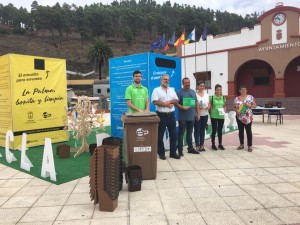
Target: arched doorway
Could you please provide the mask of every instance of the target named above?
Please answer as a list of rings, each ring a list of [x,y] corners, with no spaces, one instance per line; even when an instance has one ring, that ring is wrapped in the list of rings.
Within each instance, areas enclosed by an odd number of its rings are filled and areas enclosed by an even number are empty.
[[[253,95],[254,97],[259,98],[257,97],[263,98],[272,97],[274,92],[274,79],[275,77],[273,68],[266,62],[261,60],[250,60],[241,65],[238,69],[235,75],[235,78],[237,86],[237,93],[236,93],[238,96],[239,86],[242,84],[246,85],[249,93]]]
[[[300,97],[299,85],[300,83],[300,56],[294,58],[288,65],[285,70],[284,77],[285,75],[285,91],[286,97]]]

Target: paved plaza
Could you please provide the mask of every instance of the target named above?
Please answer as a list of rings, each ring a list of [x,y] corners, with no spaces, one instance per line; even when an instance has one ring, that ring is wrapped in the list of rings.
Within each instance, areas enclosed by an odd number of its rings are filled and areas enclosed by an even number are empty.
[[[276,126],[274,122],[270,124],[261,122],[261,116],[257,116],[253,125],[254,146],[251,154],[245,150],[235,150],[239,144],[237,131],[223,135],[225,151],[210,151],[210,140],[206,140],[206,151],[197,155],[189,154],[184,150],[185,156],[179,160],[167,158],[167,160],[158,160],[158,171],[156,180],[144,180],[142,184],[142,190],[138,192],[127,192],[127,184],[124,183],[118,199],[118,208],[113,212],[99,212],[99,206],[90,201],[89,190],[89,176],[58,186],[23,173],[0,164],[0,224],[61,225],[90,225],[103,224],[132,225],[150,224],[157,225],[167,224],[172,225],[190,224],[195,225],[255,225],[300,224],[300,116],[289,116],[285,115],[283,124]]]

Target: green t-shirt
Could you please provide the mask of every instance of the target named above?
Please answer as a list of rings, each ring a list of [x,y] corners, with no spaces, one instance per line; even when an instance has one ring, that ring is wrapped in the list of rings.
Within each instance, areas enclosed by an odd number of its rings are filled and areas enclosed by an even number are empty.
[[[133,84],[128,87],[127,88],[125,94],[125,99],[127,100],[131,100],[132,104],[138,108],[142,110],[145,110],[146,108],[146,101],[148,98],[148,89],[145,87],[141,85],[142,86],[138,87]],[[138,112],[135,110],[131,110],[133,109],[129,108],[129,112]]]
[[[218,98],[214,95],[215,96],[210,96],[210,102],[212,107],[210,115],[211,118],[218,119],[224,119],[224,115],[222,115],[224,111],[222,113],[222,108],[224,108],[226,102],[226,98],[224,96],[220,96],[220,98]]]

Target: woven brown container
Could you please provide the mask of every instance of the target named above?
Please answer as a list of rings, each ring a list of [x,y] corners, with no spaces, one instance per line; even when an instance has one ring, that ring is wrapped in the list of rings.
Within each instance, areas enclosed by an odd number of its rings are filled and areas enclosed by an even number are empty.
[[[118,146],[101,145],[95,149],[90,162],[90,194],[91,200],[94,200],[94,204],[99,203],[99,210],[102,211],[113,212],[118,205],[119,185],[119,162],[120,158]]]
[[[122,158],[123,154],[123,140],[121,138],[115,137],[108,137],[103,139],[102,144],[105,145],[118,146],[119,148],[120,161],[119,182],[119,190],[122,190],[123,178],[123,162]]]

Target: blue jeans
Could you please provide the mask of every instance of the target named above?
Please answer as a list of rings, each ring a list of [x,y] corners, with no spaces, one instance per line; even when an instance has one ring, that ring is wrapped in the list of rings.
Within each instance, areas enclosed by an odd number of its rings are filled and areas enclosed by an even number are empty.
[[[176,123],[175,116],[174,112],[169,114],[157,112],[157,114],[160,119],[160,121],[158,127],[158,154],[161,155],[165,155],[165,149],[163,141],[164,134],[167,127],[169,133],[170,147],[170,156],[176,154],[176,148],[177,150],[176,141]]]
[[[208,115],[204,116],[200,116],[200,120],[199,121],[195,120],[194,127],[194,134],[195,142],[196,146],[203,146],[204,144],[205,135],[205,131],[208,119]]]
[[[178,142],[178,152],[183,151],[183,140],[185,129],[186,131],[186,140],[188,145],[188,149],[193,149],[192,141],[192,137],[194,121],[185,121],[179,120],[179,125]]]

